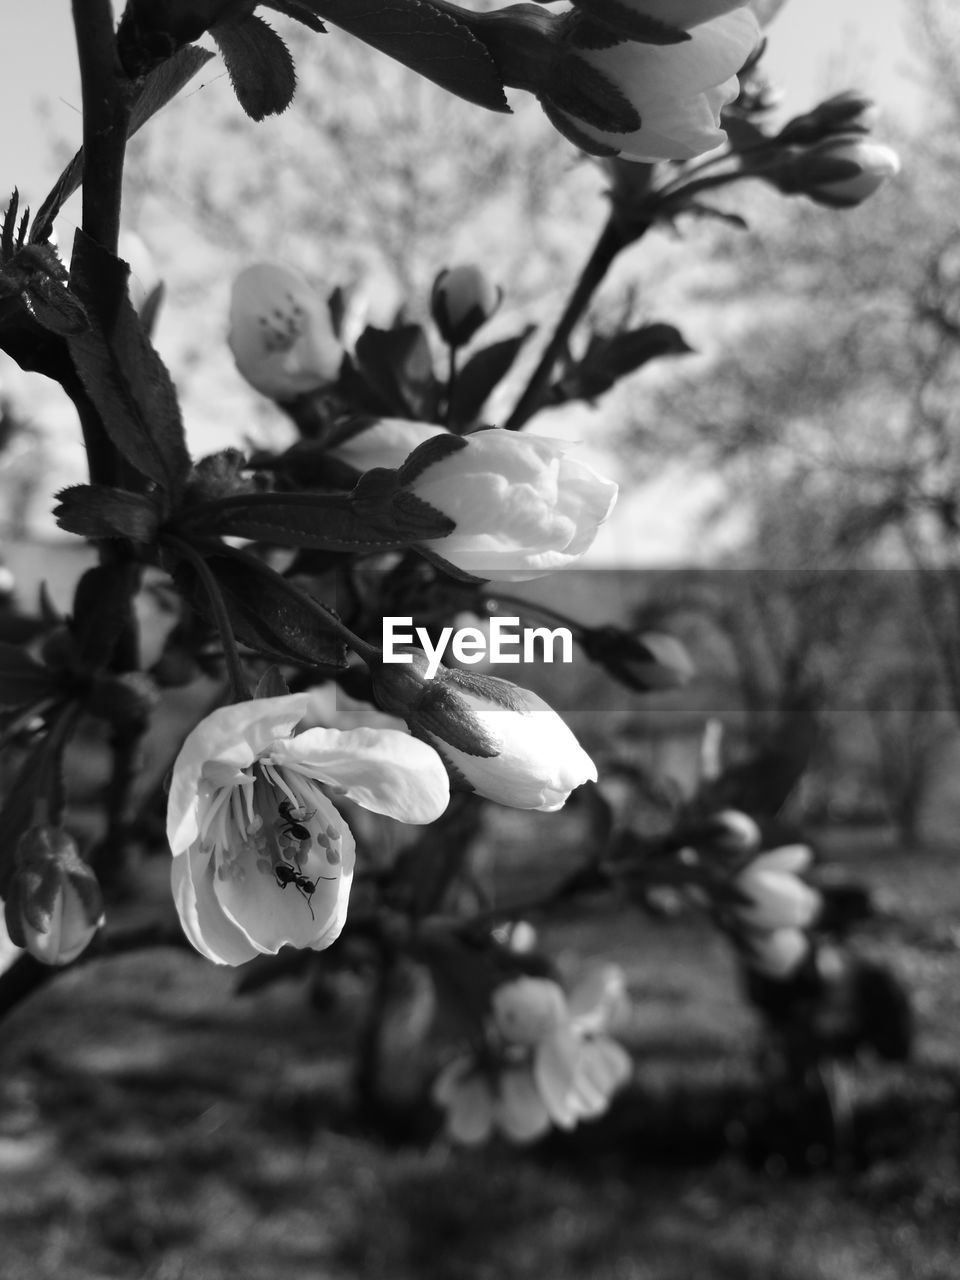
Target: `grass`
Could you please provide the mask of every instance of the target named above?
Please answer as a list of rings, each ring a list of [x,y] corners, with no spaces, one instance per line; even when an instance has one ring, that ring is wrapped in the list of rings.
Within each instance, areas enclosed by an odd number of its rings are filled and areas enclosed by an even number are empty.
[[[719,1145],[692,1153],[670,1137],[681,1129],[722,1136],[729,1116],[717,1113],[717,1098],[734,1095],[750,1074],[756,1024],[742,1002],[723,941],[691,918],[655,923],[637,914],[602,911],[555,921],[545,931],[547,945],[571,970],[586,957],[602,954],[625,965],[637,1007],[630,1033],[646,1107],[640,1124],[628,1100],[608,1120],[577,1138],[522,1152],[499,1146],[463,1153],[436,1139],[423,1146],[392,1147],[357,1124],[352,1112],[349,1061],[362,1007],[359,987],[343,979],[337,1008],[324,1016],[310,1008],[302,982],[285,981],[240,999],[231,992],[236,976],[185,953],[142,953],[64,973],[6,1022],[0,1047],[0,1274],[4,1280],[319,1280],[528,1280],[947,1280],[960,1270],[960,1130],[957,1113],[960,1043],[960,879],[952,851],[901,852],[844,837],[836,855],[880,886],[897,918],[865,941],[894,961],[916,996],[920,1034],[914,1067],[852,1074],[859,1096],[884,1098],[886,1142],[857,1170],[787,1175],[775,1160],[757,1169]],[[557,826],[558,869],[565,856]]]

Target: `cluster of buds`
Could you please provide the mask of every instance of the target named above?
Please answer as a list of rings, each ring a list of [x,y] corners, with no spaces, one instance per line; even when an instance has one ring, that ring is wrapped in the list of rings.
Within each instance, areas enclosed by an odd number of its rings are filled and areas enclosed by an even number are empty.
[[[554,1126],[569,1130],[585,1119],[597,1118],[608,1109],[612,1096],[632,1075],[632,1061],[627,1051],[606,1033],[623,1017],[627,1000],[624,976],[616,966],[606,966],[589,975],[566,996],[559,985],[547,978],[521,977],[502,984],[492,994],[482,1047],[476,1052],[456,1057],[445,1066],[434,1083],[433,1098],[445,1113],[447,1134],[456,1142],[473,1146],[484,1142],[496,1131],[514,1143],[534,1142]]]
[[[72,837],[61,828],[38,824],[22,835],[16,851],[15,869],[7,888],[4,917],[10,940],[17,947],[25,948],[36,959],[47,965],[65,965],[76,959],[86,948],[102,924],[104,918],[101,891],[94,872],[80,857]]]
[[[721,923],[741,951],[747,968],[769,977],[783,979],[795,972],[808,956],[811,944],[808,930],[818,919],[822,906],[822,896],[802,878],[812,863],[812,852],[808,845],[794,844],[749,854],[746,863],[741,859],[734,869],[713,879],[707,889]]]
[[[875,192],[886,180],[899,172],[900,162],[895,150],[873,140],[869,135],[873,105],[870,100],[855,92],[845,92],[826,100],[812,111],[791,119],[774,139],[780,149],[774,163],[763,171],[762,176],[785,194],[801,194],[820,204],[836,208],[856,207]]]

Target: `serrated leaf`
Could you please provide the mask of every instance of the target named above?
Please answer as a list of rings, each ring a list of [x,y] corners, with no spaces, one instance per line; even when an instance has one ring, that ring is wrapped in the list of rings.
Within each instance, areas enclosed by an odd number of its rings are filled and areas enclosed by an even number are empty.
[[[310,0],[260,0],[264,7],[271,9],[295,20],[317,33],[326,33],[326,27],[313,10]]]
[[[155,501],[148,495],[103,485],[78,485],[67,488],[56,495],[59,503],[53,513],[59,526],[69,532],[91,538],[125,538],[135,542],[147,544],[155,540],[159,523],[159,513]]]
[[[405,65],[446,90],[474,104],[494,111],[510,113],[503,90],[502,79],[494,59],[487,48],[466,25],[450,14],[433,7],[427,0],[317,0],[310,0],[310,7],[323,18]]]
[[[212,51],[191,45],[180,50],[148,74],[142,84],[138,86],[128,125],[128,137],[133,136],[142,125],[171,100],[214,55]],[[30,243],[41,243],[49,240],[55,219],[66,200],[80,187],[83,179],[83,152],[82,148],[72,157],[38,211],[29,235]]]
[[[222,23],[212,27],[210,33],[221,53],[238,101],[247,115],[255,121],[262,121],[267,115],[280,114],[290,105],[295,92],[296,76],[293,60],[284,41],[266,22],[251,13],[240,20]]]
[[[19,645],[0,641],[0,707],[9,708],[26,707],[63,691],[58,675],[35,660]]]
[[[347,664],[344,646],[332,630],[326,631],[319,616],[284,589],[282,578],[268,566],[243,552],[224,551],[206,556],[206,563],[217,581],[237,639],[266,657],[307,666],[343,667]],[[202,612],[208,608],[205,593],[198,585],[193,595]]]
[[[24,291],[23,299],[29,313],[44,329],[61,337],[70,337],[84,332],[89,325],[84,307],[65,285],[52,277],[38,275]]]
[[[594,335],[583,358],[566,373],[562,379],[551,388],[551,399],[555,403],[576,399],[594,399],[611,389],[619,379],[634,372],[652,359],[689,353],[691,349],[674,326],[656,323],[609,336]]]
[[[240,536],[279,546],[365,553],[406,545],[413,539],[441,536],[452,531],[452,520],[424,504],[414,512],[404,499],[396,505],[398,488],[395,472],[380,468],[365,474],[352,495],[281,493],[239,495],[200,504],[181,513],[176,526],[185,534]]]
[[[67,338],[71,358],[86,392],[100,416],[108,436],[127,462],[168,492],[177,493],[191,470],[176,394],[168,372],[145,335],[140,321],[128,298],[126,265],[77,229],[71,266],[71,281],[92,322],[85,332]]]
[[[531,324],[520,334],[494,343],[476,352],[464,365],[457,376],[448,416],[451,428],[457,430],[472,425],[476,420],[483,405],[492,392],[508,373],[521,349],[536,328]]]
[[[673,45],[691,40],[690,32],[647,15],[621,0],[574,0],[577,9],[588,14],[597,21],[617,31],[624,37],[644,44],[659,45]]]
[[[402,539],[388,537],[383,529],[373,527],[356,513],[348,496],[305,493],[275,493],[240,495],[208,502],[189,508],[178,517],[176,527],[186,534],[239,536],[275,545],[338,551],[363,552],[378,550],[401,543]]]
[[[549,99],[552,106],[599,130],[621,133],[630,133],[640,129],[642,122],[637,108],[619,85],[595,66],[576,54],[570,54],[559,63],[543,96]]]
[[[14,188],[5,214],[0,232],[0,262],[5,262],[12,257],[16,249],[15,231],[17,214],[19,206],[19,189]]]

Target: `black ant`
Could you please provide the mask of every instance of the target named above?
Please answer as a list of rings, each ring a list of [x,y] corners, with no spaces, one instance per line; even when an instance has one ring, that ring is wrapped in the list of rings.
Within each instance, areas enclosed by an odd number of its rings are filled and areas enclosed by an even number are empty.
[[[311,833],[307,827],[303,825],[303,821],[313,817],[317,811],[295,810],[292,801],[285,799],[279,803],[278,810],[283,823],[281,834],[292,835],[297,841],[311,840]],[[298,816],[294,817],[295,811]]]
[[[292,883],[307,903],[312,919],[315,919],[310,899],[316,891],[316,881],[302,874],[296,867],[281,861],[274,866],[274,872],[277,886],[283,890]],[[335,876],[321,876],[317,879],[334,880]]]

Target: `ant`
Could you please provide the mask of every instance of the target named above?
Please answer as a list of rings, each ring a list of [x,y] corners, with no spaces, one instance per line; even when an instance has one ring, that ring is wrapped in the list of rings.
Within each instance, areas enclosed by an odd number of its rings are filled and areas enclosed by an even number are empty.
[[[291,835],[298,841],[311,840],[311,834],[308,828],[302,822],[316,815],[316,810],[308,811],[294,808],[292,801],[285,799],[279,803],[278,810],[283,823],[280,834]]]
[[[303,875],[296,867],[280,861],[273,867],[277,886],[284,890],[289,884],[293,884],[308,905],[312,919],[315,919],[313,909],[310,900],[316,891],[316,880]],[[317,879],[334,880],[335,876],[321,876]]]

